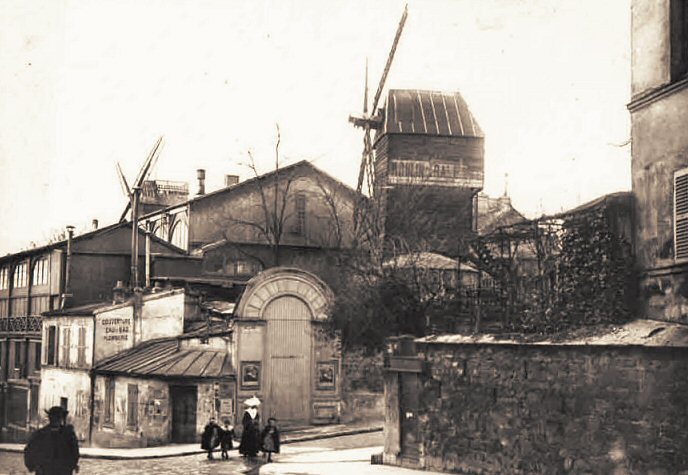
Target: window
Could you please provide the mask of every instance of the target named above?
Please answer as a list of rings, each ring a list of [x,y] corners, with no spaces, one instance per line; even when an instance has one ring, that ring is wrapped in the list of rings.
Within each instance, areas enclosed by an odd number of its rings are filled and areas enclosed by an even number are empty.
[[[34,265],[33,269],[32,280],[32,284],[37,286],[40,285],[46,285],[48,282],[48,259],[44,257],[37,259]]]
[[[36,342],[35,344],[34,342],[34,369],[35,371],[39,371],[41,367],[41,363],[42,345],[40,342]]]
[[[70,347],[70,329],[71,328],[67,327],[62,329],[62,341],[61,358],[62,356],[61,366],[68,367],[70,364],[70,357],[69,353]]]
[[[674,172],[674,253],[675,259],[684,259],[688,258],[688,168]]]
[[[22,369],[23,351],[23,342],[19,341],[15,341],[14,344],[14,368],[18,370]]]
[[[688,0],[671,0],[670,5],[670,28],[671,80],[677,80],[683,78],[688,72]]]
[[[86,362],[86,358],[85,354],[86,346],[85,339],[86,341],[86,327],[81,326],[83,327],[79,327],[78,346],[77,366],[81,367],[85,366]]]
[[[128,384],[127,409],[127,427],[130,428],[135,429],[137,425],[138,419],[138,386],[135,384]]]
[[[110,377],[105,380],[105,390],[104,413],[104,423],[109,424],[114,423],[115,403],[115,382],[114,378]]]
[[[47,336],[46,361],[45,359],[46,365],[56,365],[57,361],[58,347],[58,341],[57,327],[53,325],[48,327]]]
[[[187,249],[188,233],[188,228],[187,224],[183,221],[178,221],[174,226],[171,233],[171,237],[170,242],[174,245],[182,249]]]
[[[306,196],[302,193],[298,193],[295,197],[295,207],[294,224],[292,229],[292,233],[299,236],[305,236],[306,214]]]
[[[8,269],[7,267],[3,267],[1,268],[0,269],[0,290],[4,290],[8,289]]]
[[[0,299],[0,317],[8,317],[9,315],[9,300],[7,299]]]
[[[19,288],[27,286],[27,280],[26,263],[20,263],[15,266],[13,274],[13,284],[14,288]]]

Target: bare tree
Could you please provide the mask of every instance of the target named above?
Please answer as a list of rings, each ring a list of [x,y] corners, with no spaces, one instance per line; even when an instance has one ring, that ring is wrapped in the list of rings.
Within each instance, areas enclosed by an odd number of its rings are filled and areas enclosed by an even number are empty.
[[[229,223],[227,227],[220,226],[225,243],[231,246],[243,255],[259,262],[264,268],[280,265],[280,251],[285,231],[285,226],[290,217],[288,206],[293,180],[291,175],[281,173],[280,164],[280,148],[281,138],[279,124],[276,124],[276,142],[275,146],[274,173],[268,177],[260,175],[252,151],[247,152],[249,160],[246,166],[251,170],[258,192],[259,202],[251,207],[248,214],[230,210],[221,218]],[[239,238],[240,233],[245,235],[248,229],[252,230],[262,241],[270,247],[271,260],[267,263],[261,254],[248,251],[244,245],[247,240]]]

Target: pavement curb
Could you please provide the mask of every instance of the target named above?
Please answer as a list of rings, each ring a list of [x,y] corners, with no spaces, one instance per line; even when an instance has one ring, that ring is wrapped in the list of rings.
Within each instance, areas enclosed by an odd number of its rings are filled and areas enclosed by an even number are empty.
[[[85,459],[118,460],[146,460],[188,456],[193,455],[204,454],[207,452],[198,448],[197,450],[190,450],[176,453],[133,456],[118,455],[96,454],[81,453],[80,458]],[[302,436],[286,437],[280,443],[286,444],[333,438],[337,437],[376,432],[384,430],[380,425],[373,427],[367,427],[322,434],[307,434]],[[23,446],[21,447],[0,447],[0,453],[4,452],[9,453],[23,453]],[[238,451],[238,448],[233,448],[232,452]],[[219,448],[215,452],[220,453]]]

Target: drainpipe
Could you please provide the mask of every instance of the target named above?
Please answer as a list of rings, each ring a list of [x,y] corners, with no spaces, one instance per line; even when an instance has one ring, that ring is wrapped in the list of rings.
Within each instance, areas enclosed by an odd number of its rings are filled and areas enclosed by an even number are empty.
[[[151,236],[152,223],[150,221],[146,221],[145,230],[145,288],[150,288],[151,286]]]
[[[67,252],[65,268],[65,276],[64,291],[61,298],[60,309],[64,309],[66,305],[68,300],[72,297],[71,292],[70,280],[71,278],[71,265],[72,247],[72,243],[75,226],[69,225],[66,226],[67,234]]]
[[[132,289],[138,288],[138,247],[138,211],[139,198],[141,189],[137,187],[132,188],[131,198],[132,202],[131,206],[132,212],[132,227],[131,250],[131,268],[130,285]]]
[[[96,317],[94,313],[93,318],[93,327],[92,336],[93,336],[91,348],[92,354],[91,368],[89,369],[90,387],[89,404],[90,408],[89,415],[88,440],[89,446],[92,446],[92,440],[94,420],[95,396],[95,377],[96,377],[94,369],[95,363],[95,353],[96,331]]]

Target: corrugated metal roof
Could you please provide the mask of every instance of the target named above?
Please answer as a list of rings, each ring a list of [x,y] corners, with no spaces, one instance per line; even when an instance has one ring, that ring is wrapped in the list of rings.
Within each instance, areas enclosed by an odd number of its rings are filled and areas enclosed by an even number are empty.
[[[217,378],[226,377],[234,374],[229,354],[225,351],[201,348],[178,348],[178,339],[174,338],[145,343],[107,359],[96,366],[96,372],[124,374],[135,376],[162,377],[202,378]]]
[[[456,334],[433,335],[417,339],[418,343],[437,344],[486,345],[522,345],[545,346],[551,345],[570,346],[632,346],[655,347],[688,347],[688,326],[675,323],[642,319],[638,319],[622,325],[608,325],[588,327],[572,331],[568,334],[544,336],[522,335],[518,338],[503,335],[489,334],[464,335]]]
[[[389,90],[385,113],[383,133],[396,133],[430,135],[473,137],[483,138],[484,134],[463,98],[458,92],[449,93],[434,91],[410,90]]]

